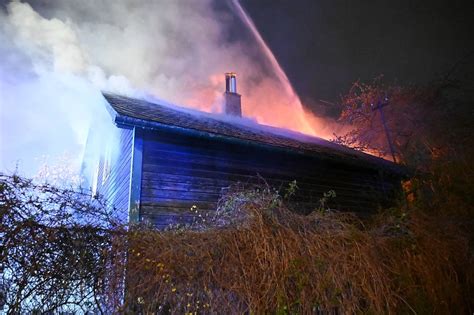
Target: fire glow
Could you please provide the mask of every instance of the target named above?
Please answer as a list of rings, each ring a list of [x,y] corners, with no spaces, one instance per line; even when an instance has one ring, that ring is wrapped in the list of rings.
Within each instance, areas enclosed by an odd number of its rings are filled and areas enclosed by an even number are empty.
[[[306,119],[300,99],[291,84],[286,74],[270,49],[258,31],[255,25],[249,16],[240,4],[238,0],[232,0],[232,3],[235,8],[235,11],[249,29],[256,40],[263,53],[267,58],[279,81],[283,87],[285,92],[289,99],[287,107],[294,111],[294,114],[289,116],[288,113],[281,113],[281,110],[277,111],[281,116],[286,117],[296,116],[287,128],[297,130],[307,134],[316,135],[316,134],[313,128]],[[256,113],[253,114],[258,117],[263,116]],[[270,118],[270,122],[275,119]],[[283,124],[282,127],[286,127]]]
[[[328,139],[333,135],[333,129],[336,123],[317,116],[306,110],[283,69],[264,40],[250,17],[237,0],[230,0],[232,9],[251,33],[274,76],[263,81],[258,85],[258,89],[248,80],[239,80],[239,88],[243,97],[242,105],[244,116],[253,118],[261,124],[288,129],[310,135]],[[197,109],[209,112],[216,110],[216,102],[221,104],[220,95],[222,91],[222,73],[214,73],[208,79],[210,83],[210,88],[199,91],[191,98],[186,100],[185,104]],[[205,106],[202,104],[210,104]]]
[[[242,96],[242,113],[245,118],[252,119],[261,124],[284,128],[324,138],[331,137],[335,126],[331,121],[306,112],[283,70],[239,2],[229,1],[230,12],[240,23],[239,31],[252,36],[228,39],[229,30],[237,27],[235,20],[222,18],[222,12],[217,12],[209,1],[195,1],[191,2],[138,0],[128,5],[126,1],[108,0],[92,4],[80,1],[52,1],[40,6],[33,6],[25,2],[13,1],[6,5],[6,11],[0,11],[0,87],[3,94],[0,100],[0,116],[2,128],[0,170],[12,171],[19,160],[22,168],[34,169],[40,156],[67,153],[77,159],[75,166],[80,164],[90,124],[99,124],[107,129],[111,121],[103,106],[100,89],[138,98],[148,95],[174,103],[208,112],[220,112],[222,108],[225,72],[234,71],[239,75],[238,91]]]

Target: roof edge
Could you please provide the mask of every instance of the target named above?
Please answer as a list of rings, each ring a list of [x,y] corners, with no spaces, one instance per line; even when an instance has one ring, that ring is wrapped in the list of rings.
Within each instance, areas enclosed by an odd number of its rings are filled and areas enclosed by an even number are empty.
[[[268,143],[228,136],[190,128],[186,128],[152,121],[135,118],[119,114],[116,114],[115,119],[116,125],[120,128],[140,127],[144,129],[155,130],[170,130],[184,134],[207,138],[212,138],[239,144],[253,145],[261,147],[263,146],[269,149],[278,150],[293,154],[298,154],[307,155],[320,158],[324,160],[324,154],[318,154],[312,151],[308,150],[268,144]],[[409,173],[405,169],[404,167],[387,160],[366,154],[369,157],[364,160],[356,159],[344,159],[340,158],[336,160],[344,164],[351,164],[359,167],[363,166],[370,169],[379,170],[389,170],[399,176],[403,177],[407,177]]]
[[[118,113],[112,106],[109,102],[106,97],[108,95],[113,96],[114,94],[102,91],[101,92],[105,105],[107,111],[111,117],[113,122],[115,123],[116,121],[117,116],[119,115]]]
[[[220,139],[224,141],[229,141],[234,143],[264,146],[270,149],[276,149],[290,153],[308,155],[324,159],[325,155],[302,148],[300,149],[291,147],[287,147],[238,137],[234,137],[226,135],[192,128],[173,125],[162,123],[155,121],[132,117],[118,113],[109,102],[106,97],[108,96],[117,98],[122,96],[115,94],[102,91],[107,109],[117,127],[122,128],[127,128],[140,127],[146,129],[156,129],[177,131],[183,134],[194,135],[201,137]],[[336,160],[344,164],[350,164],[361,167],[377,170],[387,170],[401,177],[409,177],[410,172],[402,165],[397,164],[391,161],[343,146],[345,148],[355,152],[351,155],[347,154],[347,159],[338,156]]]

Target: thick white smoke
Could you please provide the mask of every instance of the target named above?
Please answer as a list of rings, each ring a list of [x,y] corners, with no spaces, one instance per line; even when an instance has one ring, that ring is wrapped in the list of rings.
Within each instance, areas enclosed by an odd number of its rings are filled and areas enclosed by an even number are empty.
[[[110,118],[103,105],[100,89],[135,96],[147,94],[175,103],[208,111],[220,110],[218,104],[224,88],[223,72],[232,71],[238,72],[238,90],[242,95],[244,115],[251,117],[262,123],[303,131],[298,120],[303,113],[294,108],[266,63],[251,37],[235,36],[235,31],[245,32],[243,26],[229,8],[216,1],[119,0],[52,0],[45,2],[28,2],[12,1],[0,13],[0,119],[1,123],[0,170],[12,170],[18,161],[20,170],[31,176],[38,168],[38,158],[45,154],[54,156],[66,152],[74,157],[70,167],[79,168],[88,131],[92,124],[111,137]],[[309,117],[315,129],[322,136],[323,121],[314,117]]]

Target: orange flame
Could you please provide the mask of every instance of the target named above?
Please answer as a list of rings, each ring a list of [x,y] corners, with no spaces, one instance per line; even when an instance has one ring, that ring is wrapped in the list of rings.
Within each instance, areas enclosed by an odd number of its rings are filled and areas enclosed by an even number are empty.
[[[304,108],[297,98],[289,96],[284,89],[280,88],[279,81],[272,79],[266,79],[254,85],[244,78],[239,81],[238,93],[242,94],[242,108],[243,116],[248,118],[255,119],[258,123],[291,130],[310,135],[328,139],[332,137],[334,130],[340,128],[334,121],[317,116]],[[207,112],[221,112],[221,108],[223,99],[224,85],[222,73],[217,73],[209,77],[207,84],[200,89],[193,91],[193,94],[184,101],[187,106],[199,110]]]

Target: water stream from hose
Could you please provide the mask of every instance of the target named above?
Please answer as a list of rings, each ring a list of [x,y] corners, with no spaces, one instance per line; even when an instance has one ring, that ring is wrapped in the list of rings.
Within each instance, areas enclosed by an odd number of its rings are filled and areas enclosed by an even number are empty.
[[[257,29],[253,21],[242,6],[238,0],[230,0],[235,12],[246,26],[247,26],[257,42],[259,47],[269,62],[275,74],[282,85],[286,93],[290,99],[290,105],[295,106],[298,113],[300,122],[305,130],[311,130],[313,135],[316,135],[314,128],[310,125],[306,119],[304,109],[300,99],[283,69],[266,43]]]

